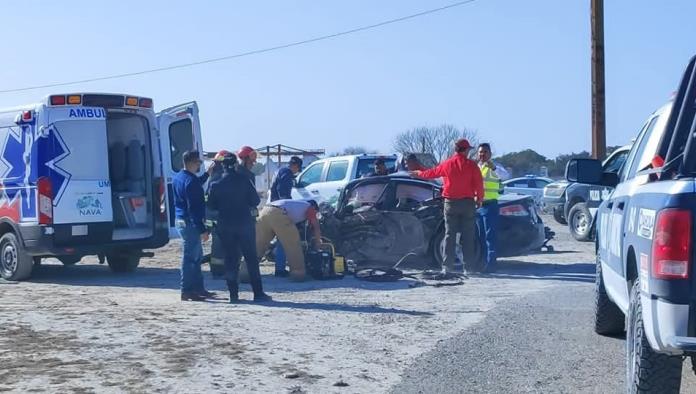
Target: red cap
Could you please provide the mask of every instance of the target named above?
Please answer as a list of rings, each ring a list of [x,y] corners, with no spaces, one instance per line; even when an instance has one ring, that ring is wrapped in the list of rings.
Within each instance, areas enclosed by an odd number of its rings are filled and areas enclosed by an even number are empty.
[[[248,146],[242,146],[237,153],[237,155],[240,159],[244,159],[250,157],[255,151],[252,147]]]
[[[215,161],[219,161],[223,160],[226,156],[230,155],[230,152],[226,150],[221,150],[215,155],[214,160]]]
[[[461,149],[471,149],[472,147],[467,139],[460,139],[456,141],[455,146],[456,148]]]

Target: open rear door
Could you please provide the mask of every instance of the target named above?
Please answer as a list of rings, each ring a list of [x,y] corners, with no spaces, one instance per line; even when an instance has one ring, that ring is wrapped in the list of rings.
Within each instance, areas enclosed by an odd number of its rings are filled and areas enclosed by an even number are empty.
[[[158,124],[160,133],[160,146],[162,154],[163,171],[166,181],[166,195],[169,219],[170,233],[170,238],[179,237],[174,227],[174,214],[172,180],[173,176],[183,168],[182,155],[189,150],[199,150],[202,154],[202,141],[198,107],[196,102],[190,102],[162,110],[157,115]]]

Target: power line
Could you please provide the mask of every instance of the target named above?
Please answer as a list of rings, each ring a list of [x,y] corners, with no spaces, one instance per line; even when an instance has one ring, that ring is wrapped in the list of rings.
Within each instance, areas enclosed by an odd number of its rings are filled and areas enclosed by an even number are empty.
[[[453,8],[472,3],[477,0],[464,0],[444,6],[397,18],[370,25],[363,26],[340,32],[285,44],[221,57],[207,59],[194,62],[156,68],[134,72],[110,75],[66,82],[55,83],[18,88],[0,90],[0,94],[41,89],[79,84],[91,82],[123,78],[159,72],[185,68],[206,64],[230,60],[248,56],[260,54],[330,39],[355,33],[375,29],[384,26],[447,10]]]

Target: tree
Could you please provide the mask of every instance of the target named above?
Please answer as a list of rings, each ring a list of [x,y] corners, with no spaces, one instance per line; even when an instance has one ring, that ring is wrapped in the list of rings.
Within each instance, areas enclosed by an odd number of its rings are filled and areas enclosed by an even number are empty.
[[[461,138],[466,138],[474,147],[478,142],[478,137],[476,131],[465,128],[461,130],[450,124],[443,124],[437,127],[426,127],[428,126],[417,127],[398,134],[395,138],[393,147],[398,152],[402,154],[415,153],[425,153],[432,154],[437,161],[441,161],[453,153],[454,147],[454,143]]]
[[[547,158],[531,149],[527,149],[522,151],[509,153],[495,159],[495,161],[499,163],[511,172],[511,176],[522,176],[539,172],[540,167],[544,166],[548,166]]]
[[[335,152],[329,155],[333,157],[338,156],[348,155],[365,154],[374,154],[378,152],[374,150],[370,150],[362,146],[349,146],[345,148],[344,148],[342,152]]]

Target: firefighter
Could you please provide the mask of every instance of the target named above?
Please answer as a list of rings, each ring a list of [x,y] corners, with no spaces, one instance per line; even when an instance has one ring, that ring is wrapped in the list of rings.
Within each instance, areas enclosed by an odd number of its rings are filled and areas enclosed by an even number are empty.
[[[238,303],[238,281],[240,254],[244,256],[254,296],[254,301],[259,302],[271,301],[271,297],[264,293],[256,250],[256,242],[255,221],[251,210],[259,205],[260,200],[256,189],[247,177],[236,169],[238,165],[235,154],[228,154],[223,161],[224,174],[221,179],[211,185],[207,206],[218,213],[218,221],[215,228],[224,250],[225,260],[225,276],[230,294],[230,303]]]
[[[218,237],[215,231],[212,231],[212,238],[211,251],[209,263],[211,274],[215,279],[223,279],[225,271],[224,264],[224,250]],[[222,178],[224,170],[221,164],[225,157],[229,156],[231,153],[225,150],[221,150],[214,157],[213,162],[217,164],[209,178],[207,195],[209,195],[211,185]],[[211,209],[207,209],[206,212],[207,224],[209,228],[213,228],[215,226],[218,213]]]
[[[256,229],[256,248],[258,254],[263,253],[267,248],[273,238],[277,236],[286,254],[290,268],[289,278],[294,281],[304,281],[306,272],[304,254],[300,234],[296,225],[308,220],[312,230],[314,247],[318,248],[321,243],[321,235],[320,226],[317,218],[319,207],[315,200],[306,201],[302,200],[281,199],[270,203],[261,210]]]
[[[468,154],[471,149],[470,143],[465,139],[460,139],[455,144],[455,154],[451,157],[432,169],[421,171],[410,171],[411,176],[427,179],[443,178],[444,184],[442,195],[445,199],[444,205],[446,254],[444,263],[443,271],[455,271],[456,247],[457,234],[460,234],[460,242],[465,263],[470,270],[473,265],[473,253],[475,249],[476,208],[480,206],[484,195],[483,181],[481,172],[474,161],[468,158]]]
[[[499,215],[498,201],[501,185],[501,179],[505,179],[509,176],[503,167],[498,165],[492,161],[492,155],[490,143],[480,143],[478,149],[478,164],[483,178],[484,186],[484,194],[482,206],[478,210],[479,218],[484,235],[482,245],[484,252],[485,267],[484,272],[494,272],[496,268],[496,231]]]

